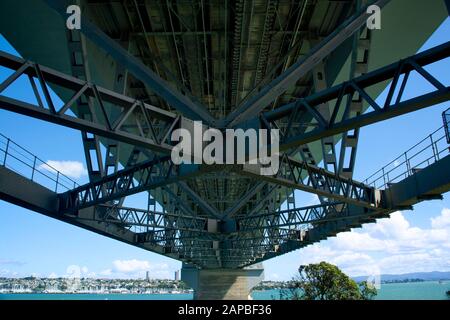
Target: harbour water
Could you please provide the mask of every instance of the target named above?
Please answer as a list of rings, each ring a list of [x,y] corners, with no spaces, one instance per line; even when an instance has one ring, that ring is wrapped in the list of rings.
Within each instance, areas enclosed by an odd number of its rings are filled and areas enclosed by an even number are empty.
[[[440,282],[436,281],[427,281],[423,282],[393,283],[381,284],[381,288],[378,291],[375,300],[446,300],[450,299],[446,294],[446,291],[450,290],[450,281],[444,281]],[[279,299],[279,290],[266,290],[262,291],[253,292],[252,297],[256,300],[264,300]]]
[[[378,300],[445,300],[450,299],[446,294],[446,291],[450,290],[450,281],[427,281],[425,282],[396,283],[382,284],[375,299]],[[0,300],[191,300],[193,295],[189,293],[175,294],[42,294],[25,293],[21,294],[0,294]],[[254,300],[270,300],[279,298],[279,290],[266,290],[252,292],[252,296]]]

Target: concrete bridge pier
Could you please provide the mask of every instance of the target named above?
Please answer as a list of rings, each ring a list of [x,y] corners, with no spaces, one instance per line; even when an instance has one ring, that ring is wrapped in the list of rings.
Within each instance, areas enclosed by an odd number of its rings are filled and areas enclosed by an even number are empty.
[[[250,295],[251,289],[260,283],[264,277],[264,270],[261,263],[253,266],[242,269],[199,269],[184,263],[181,272],[181,279],[194,290],[194,300],[247,300],[251,299]]]

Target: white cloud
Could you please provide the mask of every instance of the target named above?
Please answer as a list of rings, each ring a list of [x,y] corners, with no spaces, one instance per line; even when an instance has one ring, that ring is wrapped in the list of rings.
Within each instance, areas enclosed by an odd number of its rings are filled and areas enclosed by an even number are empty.
[[[54,278],[52,279],[57,278],[58,278],[58,275],[54,272],[53,272],[49,274],[48,277],[49,278]]]
[[[390,218],[380,219],[376,223],[364,225],[361,229],[349,232],[339,233],[336,237],[308,246],[300,251],[300,264],[316,263],[322,261],[326,261],[337,265],[347,273],[353,276],[374,274],[374,272],[389,273],[403,273],[423,271],[450,270],[450,209],[443,209],[440,215],[431,218],[431,228],[412,227],[402,212],[394,212]]]
[[[146,261],[134,259],[130,260],[117,260],[113,261],[113,264],[116,271],[126,273],[130,273],[138,271],[149,270],[150,268],[150,263],[147,261]]]
[[[82,177],[82,176],[86,176],[88,172],[82,163],[78,161],[65,161],[49,160],[44,164],[39,165],[39,169],[50,171],[58,171],[67,176],[71,178],[78,179]]]
[[[141,278],[145,277],[145,273],[149,270],[151,278],[172,278],[172,275],[169,269],[169,266],[165,263],[150,263],[149,261],[143,260],[132,259],[130,260],[117,260],[113,261],[113,270],[107,269],[104,275],[114,277],[126,277]]]
[[[373,238],[370,234],[366,233],[354,232],[344,232],[346,233],[341,233],[337,235],[337,239],[333,240],[333,246],[337,249],[345,250],[368,251],[376,251],[380,250],[385,249],[386,243],[379,239]]]
[[[431,219],[431,223],[432,227],[437,229],[448,228],[450,227],[450,209],[446,208],[445,207],[442,211],[441,215],[437,217]]]

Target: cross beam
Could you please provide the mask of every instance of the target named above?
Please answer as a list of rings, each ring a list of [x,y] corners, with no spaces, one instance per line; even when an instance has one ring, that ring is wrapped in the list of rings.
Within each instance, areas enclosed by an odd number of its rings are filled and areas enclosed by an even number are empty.
[[[303,226],[307,227],[308,224],[312,224],[344,218],[348,215],[348,206],[344,203],[338,202],[302,207],[283,210],[277,210],[271,213],[269,210],[265,210],[261,213],[255,215],[238,217],[237,219],[238,231],[249,231],[263,229],[276,229],[281,228],[296,229]]]
[[[222,166],[190,165],[184,165],[178,166],[174,165],[169,157],[162,157],[153,159],[123,170],[119,171],[115,174],[110,175],[96,181],[91,182],[67,192],[59,195],[60,199],[60,212],[75,212],[80,209],[89,207],[134,194],[170,184],[181,180],[185,180],[207,172],[217,171]]]
[[[165,211],[151,211],[137,208],[110,206],[106,205],[100,205],[95,207],[95,213],[91,220],[111,223],[116,224],[128,229],[140,227],[147,229],[147,232],[152,231],[156,231],[161,229],[170,230],[195,231],[206,231],[207,229],[208,218],[196,217],[184,214],[182,212],[172,213]]]
[[[263,113],[260,117],[261,127],[280,128],[279,122],[287,124],[281,129],[282,139],[280,146],[280,151],[285,151],[320,139],[385,120],[430,106],[450,100],[450,87],[443,84],[435,77],[425,70],[423,66],[448,58],[450,54],[450,41],[436,47],[370,72],[346,82],[295,101],[270,112]],[[433,86],[436,90],[423,94],[419,94],[404,100],[403,93],[412,72],[416,72],[421,77]],[[339,121],[341,114],[349,114],[347,99],[351,99],[355,95],[359,95],[364,103],[368,104],[369,108],[365,113],[351,115]],[[368,95],[367,88],[386,81],[391,81],[388,92],[383,103],[376,103],[376,97]],[[333,106],[331,119],[327,122],[316,109],[319,104],[328,103]]]
[[[438,46],[400,61],[370,72],[331,88],[320,91],[303,99],[299,99],[275,110],[263,113],[254,120],[260,123],[260,127],[266,129],[275,128],[280,129],[281,138],[280,151],[288,152],[296,150],[294,148],[322,139],[375,123],[418,110],[450,99],[449,87],[444,85],[422,67],[447,58],[450,54],[450,41]],[[404,90],[408,82],[410,73],[414,71],[437,89],[433,92],[422,94],[418,94],[408,99],[402,99]],[[365,89],[373,85],[379,84],[391,80],[388,94],[384,102],[379,104],[375,102],[376,97],[371,97]],[[328,122],[317,110],[317,107],[327,102],[333,109],[332,116]],[[256,187],[243,196],[241,204],[246,200],[250,199],[266,184],[260,183]],[[353,112],[352,105],[357,104],[367,103],[370,108],[364,113]],[[226,216],[231,216],[240,210],[242,206],[237,205],[228,211],[231,212]],[[360,95],[357,103],[347,103],[356,93]],[[349,135],[345,139],[356,139],[356,136]],[[358,105],[358,109],[362,109],[362,105]],[[398,92],[395,98],[394,92]]]
[[[143,102],[114,92],[83,80],[63,74],[57,71],[0,51],[0,65],[15,71],[0,84],[0,108],[75,129],[90,132],[111,139],[150,149],[155,152],[170,154],[171,147],[167,142],[172,131],[179,125],[180,117],[174,114]],[[14,99],[1,94],[8,87],[19,79],[23,75],[27,75],[37,103],[31,103],[24,100]],[[67,112],[77,100],[82,98],[88,99],[94,98],[98,110],[90,110],[91,116],[84,119],[78,118]],[[58,109],[56,101],[49,92],[48,87],[53,85],[60,87],[73,93],[72,97]],[[116,109],[119,115],[112,119],[106,106],[110,109]],[[38,91],[35,81],[36,77],[44,94]],[[138,129],[132,131],[130,125]]]
[[[305,57],[300,59],[270,83],[263,88],[255,95],[236,108],[233,112],[228,115],[225,121],[228,127],[232,127],[236,126],[244,121],[249,119],[255,114],[259,113],[271,102],[284,92],[300,78],[310,71],[328,55],[347,39],[364,25],[368,19],[370,15],[367,11],[368,6],[364,6],[363,8],[337,28],[334,32],[324,39]],[[390,0],[378,0],[371,3],[383,8]]]
[[[351,179],[339,175],[318,167],[310,165],[303,161],[296,160],[284,154],[280,159],[280,167],[277,174],[273,176],[265,175],[259,175],[259,166],[245,165],[242,166],[235,172],[248,176],[275,184],[304,191],[331,198],[338,201],[342,201],[370,208],[375,208],[382,205],[380,197],[376,189]]]
[[[215,121],[207,109],[198,102],[193,100],[193,97],[188,94],[187,89],[182,89],[186,92],[180,92],[172,88],[170,84],[161,78],[137,58],[131,55],[128,51],[123,48],[115,41],[102,32],[97,26],[81,15],[81,32],[94,43],[123,66],[138,79],[142,81],[147,86],[155,93],[176,109],[183,115],[195,120],[201,120],[211,125]],[[57,0],[46,0],[45,2],[54,10],[61,15],[64,19],[67,18],[66,8],[70,4],[65,1]]]

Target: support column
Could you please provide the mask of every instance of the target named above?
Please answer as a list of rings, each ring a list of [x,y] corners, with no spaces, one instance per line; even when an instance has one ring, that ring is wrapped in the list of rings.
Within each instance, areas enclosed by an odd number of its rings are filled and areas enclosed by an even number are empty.
[[[251,289],[261,282],[264,277],[264,270],[261,263],[244,269],[198,269],[184,263],[181,272],[181,279],[194,290],[194,300],[247,300],[251,299],[250,295]]]

